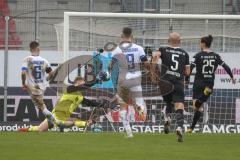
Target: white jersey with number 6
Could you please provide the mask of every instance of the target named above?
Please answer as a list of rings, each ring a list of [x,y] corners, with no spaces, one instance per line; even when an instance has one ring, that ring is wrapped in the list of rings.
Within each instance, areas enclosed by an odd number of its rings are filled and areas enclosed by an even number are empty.
[[[26,83],[30,91],[33,95],[39,95],[43,94],[47,86],[46,75],[46,69],[51,66],[50,65],[48,61],[40,56],[29,56],[23,59],[22,70],[24,70],[27,72]]]

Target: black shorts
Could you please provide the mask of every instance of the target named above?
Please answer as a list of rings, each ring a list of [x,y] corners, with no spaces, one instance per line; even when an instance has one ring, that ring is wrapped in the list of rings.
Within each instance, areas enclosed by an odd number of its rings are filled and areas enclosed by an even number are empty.
[[[173,86],[173,91],[168,94],[163,96],[163,100],[167,103],[172,103],[170,102],[177,103],[184,103],[184,84],[182,80],[165,80],[171,82]]]
[[[206,95],[205,96],[204,91],[206,87],[211,88],[209,89],[213,90],[214,82],[209,81],[205,81],[195,80],[193,86],[193,99],[197,99],[201,101],[202,102],[206,102],[210,96],[210,94]]]

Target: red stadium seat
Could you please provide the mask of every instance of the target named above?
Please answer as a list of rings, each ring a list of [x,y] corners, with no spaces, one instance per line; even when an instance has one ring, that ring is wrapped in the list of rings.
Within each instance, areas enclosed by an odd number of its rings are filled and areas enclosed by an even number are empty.
[[[5,39],[4,41],[5,35],[5,21],[4,16],[9,15],[10,13],[8,5],[7,0],[2,0],[0,4],[0,12],[3,16],[0,17],[0,49],[4,49]],[[14,20],[11,16],[10,18],[9,23],[9,49],[15,50],[19,49],[22,43],[19,37],[16,32],[15,27],[16,29]]]

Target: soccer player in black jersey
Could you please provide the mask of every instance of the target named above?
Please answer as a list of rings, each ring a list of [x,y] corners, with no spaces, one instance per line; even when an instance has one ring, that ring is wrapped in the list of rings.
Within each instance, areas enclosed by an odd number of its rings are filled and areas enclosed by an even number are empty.
[[[210,50],[211,45],[213,40],[213,38],[210,34],[209,36],[202,37],[201,40],[200,45],[201,51],[194,56],[195,61],[191,63],[190,70],[190,74],[194,67],[196,67],[196,72],[193,87],[193,104],[195,112],[194,113],[193,121],[190,127],[187,132],[191,133],[201,116],[203,108],[202,109],[202,104],[207,101],[213,89],[215,76],[215,72],[218,66],[220,65],[224,68],[231,78],[232,79],[232,83],[235,85],[236,81],[228,65],[221,59],[220,55],[217,54]],[[188,76],[186,81],[188,81]]]
[[[167,133],[169,132],[171,118],[170,120],[170,114],[172,111],[173,107],[175,107],[176,113],[177,128],[176,130],[178,143],[183,141],[182,132],[184,120],[183,112],[184,108],[184,75],[189,76],[190,72],[189,56],[188,53],[179,47],[180,43],[180,36],[177,32],[170,33],[168,43],[169,41],[169,46],[164,48],[160,48],[158,52],[154,54],[153,59],[153,63],[157,63],[158,59],[161,58],[162,62],[162,69],[167,67],[166,71],[162,71],[164,75],[162,75],[162,80],[164,80],[170,82],[174,86],[172,91],[171,91],[166,95],[163,96],[163,100],[164,100],[167,106],[166,111],[165,121],[164,128],[164,132]]]

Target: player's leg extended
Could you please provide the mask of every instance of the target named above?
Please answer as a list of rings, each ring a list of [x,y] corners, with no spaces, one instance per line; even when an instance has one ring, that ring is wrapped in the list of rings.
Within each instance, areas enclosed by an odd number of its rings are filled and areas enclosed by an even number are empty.
[[[170,93],[168,94],[164,96],[163,95],[163,99],[166,104],[166,109],[164,115],[164,133],[167,134],[168,134],[170,130],[171,120],[171,114],[173,110],[174,106],[172,100],[172,93]]]
[[[128,137],[133,137],[132,131],[129,120],[127,114],[127,107],[128,107],[127,103],[129,100],[130,95],[129,95],[130,93],[128,88],[120,86],[119,85],[117,90],[119,94],[119,95],[117,94],[116,96],[118,100],[118,104],[120,105],[119,117],[121,121],[123,124],[123,126],[126,131]]]
[[[171,120],[171,115],[173,111],[174,106],[172,102],[167,102],[166,110],[164,116],[164,122],[165,120],[164,127],[164,133],[167,134],[168,134],[170,130]]]
[[[63,111],[56,111],[54,108],[53,113],[53,114],[56,119],[56,124],[55,122],[56,126],[60,129],[60,132],[63,132],[64,130],[64,128],[68,128],[74,126],[74,125],[80,128],[81,127],[85,127],[86,123],[85,121],[82,121],[78,119],[74,118],[70,118],[70,113],[67,113]]]
[[[194,115],[192,123],[189,130],[187,132],[191,133],[194,130],[195,126],[201,117],[202,116],[203,108],[203,103],[206,102],[212,92],[212,87],[210,87],[203,85],[205,86],[201,88],[197,88],[197,86],[195,90],[195,87],[193,91],[193,96],[194,100],[193,101],[194,111]]]
[[[43,99],[43,95],[31,95],[32,100],[35,106],[37,106],[39,110],[43,111],[42,112],[46,117],[48,119],[53,122],[55,119],[53,115],[47,108],[44,103]]]
[[[67,122],[70,117],[70,113],[64,112],[66,111],[61,111],[57,110],[58,108],[58,106],[56,105],[52,112],[53,116],[55,117],[55,121],[54,125],[59,128],[60,132],[63,132],[65,127],[69,127],[74,125],[75,124],[71,121],[70,123],[72,124],[70,124]]]
[[[183,142],[182,132],[183,128],[184,121],[184,117],[183,113],[184,109],[184,104],[182,102],[178,102],[173,105],[175,105],[176,115],[177,129],[176,128],[177,138],[178,142]]]
[[[167,102],[165,116],[164,118],[165,122],[168,121],[170,122],[171,120],[171,115],[173,111],[174,105],[172,101],[168,101],[170,102]]]
[[[87,123],[86,121],[83,121],[79,119],[75,118],[67,118],[69,119],[63,122],[63,123],[65,127],[69,127],[76,126],[79,128],[85,127]]]
[[[145,121],[146,120],[146,116],[147,112],[146,104],[142,96],[142,88],[139,84],[139,86],[132,87],[130,90],[131,94],[131,100],[133,101],[132,103],[134,107],[135,111],[138,115],[138,119],[141,121]]]
[[[177,130],[176,128],[177,140],[179,142],[183,142],[182,129],[183,131],[184,117],[183,113],[184,111],[184,87],[182,82],[180,81],[178,82],[176,82],[174,87],[174,92],[171,94],[173,94],[172,99],[174,103],[176,114]]]
[[[146,119],[147,111],[146,104],[143,98],[136,98],[135,101],[136,101],[135,104],[136,104],[134,108],[138,115],[138,120],[143,121],[147,120]]]
[[[49,125],[47,119],[45,119],[40,125],[36,126],[32,126],[28,128],[21,128],[17,131],[24,132],[43,132],[48,130],[49,129]]]
[[[195,126],[200,118],[202,114],[203,109],[202,105],[204,104],[202,103],[197,99],[194,99],[193,101],[194,111],[194,115],[192,123],[190,127],[191,128],[187,130],[188,133],[192,133],[193,129],[194,131]]]
[[[126,130],[127,136],[128,137],[130,138],[133,137],[132,131],[129,120],[127,116],[127,112],[126,108],[127,104],[123,103],[121,104],[120,105],[120,109],[119,114],[121,122],[122,121],[124,129]]]
[[[69,128],[73,126],[77,126],[79,128],[84,127],[86,126],[86,122],[84,121],[79,120],[75,119],[69,119],[65,121],[61,120],[58,120],[57,126],[59,127],[61,133],[62,132],[64,131],[64,128]]]
[[[86,121],[78,120],[74,120],[74,125],[78,127],[79,128],[85,127],[87,124],[87,122]]]

